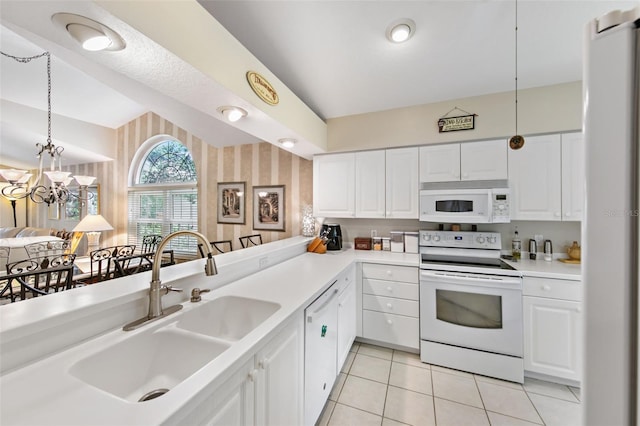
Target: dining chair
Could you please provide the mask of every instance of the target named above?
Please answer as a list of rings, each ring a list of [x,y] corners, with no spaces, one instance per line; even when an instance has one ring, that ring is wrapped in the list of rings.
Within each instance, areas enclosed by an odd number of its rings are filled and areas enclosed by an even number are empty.
[[[7,274],[4,278],[6,283],[0,294],[2,298],[8,290],[10,302],[14,302],[18,299],[23,300],[69,289],[75,287],[73,277],[75,254],[60,254],[58,255],[48,255],[11,262],[6,265]]]
[[[93,283],[107,280],[117,277],[117,272],[115,261],[118,258],[125,258],[119,266],[124,269],[128,268],[132,256],[135,250],[135,245],[118,245],[95,250],[90,252],[91,270],[91,276],[83,281],[89,283]]]
[[[4,270],[6,269],[6,265],[8,262],[10,254],[10,247],[0,246],[0,270]]]
[[[254,235],[250,235],[244,236],[239,238],[242,248],[246,248],[251,246],[260,245],[262,244],[262,239],[261,234],[252,234]]]
[[[221,240],[219,241],[211,241],[210,244],[213,250],[214,250],[214,254],[220,254],[232,251],[232,240]],[[201,257],[205,258],[205,253],[202,244],[198,244],[198,249],[200,253]]]
[[[44,241],[27,244],[24,245],[24,248],[29,258],[34,258],[43,256],[54,255],[58,255],[63,254],[69,252],[71,245],[71,241],[67,240],[51,240],[49,241]]]
[[[151,253],[156,251],[159,245],[163,238],[162,235],[154,234],[150,234],[152,235],[147,235],[143,236],[142,240],[141,253]]]

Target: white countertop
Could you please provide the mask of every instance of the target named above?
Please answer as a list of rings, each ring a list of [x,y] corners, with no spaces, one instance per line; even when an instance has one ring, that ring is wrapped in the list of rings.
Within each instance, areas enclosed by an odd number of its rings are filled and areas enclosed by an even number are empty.
[[[0,423],[4,425],[23,424],[53,425],[94,424],[114,425],[137,424],[161,424],[182,408],[200,391],[223,378],[234,364],[255,351],[281,324],[298,314],[302,317],[301,311],[324,291],[341,271],[357,260],[418,267],[418,255],[414,254],[345,250],[337,253],[319,254],[305,253],[204,294],[200,303],[184,302],[184,313],[212,299],[232,295],[271,301],[281,305],[280,309],[259,326],[193,375],[182,382],[161,398],[143,403],[132,403],[116,397],[81,381],[69,373],[70,368],[78,361],[115,343],[175,322],[180,312],[131,332],[123,332],[120,328],[23,367],[9,372],[0,377],[1,406]]]
[[[69,373],[70,368],[78,361],[113,344],[173,323],[179,318],[180,312],[131,332],[124,332],[119,328],[75,345],[0,376],[0,424],[94,425],[160,424],[171,419],[173,414],[189,405],[194,396],[224,379],[238,361],[245,360],[274,334],[283,323],[297,315],[302,319],[302,310],[324,291],[343,270],[354,262],[370,262],[419,267],[419,254],[346,249],[325,254],[304,253],[204,294],[200,303],[183,302],[183,312],[187,312],[210,300],[229,295],[253,298],[278,303],[282,307],[259,326],[197,372],[176,386],[161,398],[143,403],[133,403],[107,393],[81,381]],[[580,265],[569,265],[559,262],[531,261],[527,259],[518,262],[508,262],[528,276],[542,276],[576,280],[580,280]],[[44,306],[47,300],[54,304],[56,294],[32,302]],[[8,330],[0,323],[0,332],[18,332],[12,326]],[[86,297],[85,293],[91,289],[77,292],[79,297]],[[125,284],[125,278],[110,284]],[[164,278],[175,274],[163,271]],[[65,296],[70,298],[75,290]],[[181,360],[167,360],[168,363]],[[221,268],[220,275],[226,271]]]
[[[581,281],[581,264],[575,264],[563,263],[557,258],[550,261],[545,261],[540,257],[535,260],[531,260],[523,254],[523,258],[516,262],[503,259],[507,264],[522,272],[523,276],[548,278],[572,280],[577,281]]]

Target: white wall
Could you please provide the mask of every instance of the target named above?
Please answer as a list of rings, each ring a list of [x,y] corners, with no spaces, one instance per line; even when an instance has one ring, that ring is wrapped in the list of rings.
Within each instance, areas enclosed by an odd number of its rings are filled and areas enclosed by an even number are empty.
[[[345,151],[440,143],[510,137],[515,133],[515,105],[513,92],[500,93],[358,115],[347,116],[328,120],[328,148],[330,152]],[[581,81],[518,91],[518,133],[524,135],[532,134],[574,131],[582,128],[582,90]],[[478,115],[475,119],[475,129],[471,130],[442,133],[438,133],[437,120],[455,107]]]

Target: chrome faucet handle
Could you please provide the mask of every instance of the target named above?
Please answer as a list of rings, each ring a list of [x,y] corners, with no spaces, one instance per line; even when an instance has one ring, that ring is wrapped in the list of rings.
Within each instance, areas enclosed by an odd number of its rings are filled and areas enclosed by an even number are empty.
[[[212,291],[209,289],[203,289],[195,288],[193,289],[192,289],[190,301],[196,303],[194,302],[199,302],[202,300],[201,297],[201,293],[206,293]]]

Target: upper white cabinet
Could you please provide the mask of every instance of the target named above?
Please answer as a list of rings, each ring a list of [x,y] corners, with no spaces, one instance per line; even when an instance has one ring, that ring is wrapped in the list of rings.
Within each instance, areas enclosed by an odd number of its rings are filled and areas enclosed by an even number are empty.
[[[577,221],[582,220],[583,212],[585,184],[584,155],[584,139],[581,132],[562,134],[561,138],[562,148],[562,219],[569,221]]]
[[[355,216],[355,153],[350,153],[317,156],[313,159],[313,203],[314,217],[343,217],[347,218]]]
[[[386,212],[385,216],[388,218],[400,218],[417,219],[419,214],[419,190],[418,171],[419,167],[418,154],[418,148],[414,147],[410,148],[405,148],[386,150]]]
[[[386,209],[385,176],[385,150],[378,150],[376,151],[367,151],[355,153],[355,216],[362,218],[384,218]]]
[[[581,133],[570,133],[527,137],[524,147],[519,150],[509,150],[509,181],[511,189],[512,204],[511,220],[581,220],[582,214],[584,175],[583,142]]]
[[[460,144],[448,144],[446,145],[423,146],[419,148],[420,168],[420,182],[438,182],[455,181],[460,179]]]
[[[508,178],[507,141],[502,139],[488,141],[474,142],[461,144],[460,158],[461,170],[460,179],[464,181],[473,180],[502,180]]]
[[[418,169],[418,147],[368,151],[353,153],[323,155],[314,157],[314,215],[321,217],[394,218],[418,219],[418,194],[419,190]]]
[[[508,178],[507,165],[507,145],[505,140],[490,140],[492,141],[471,142],[467,143],[427,146],[420,147],[420,182],[439,182],[485,180],[502,180]]]

